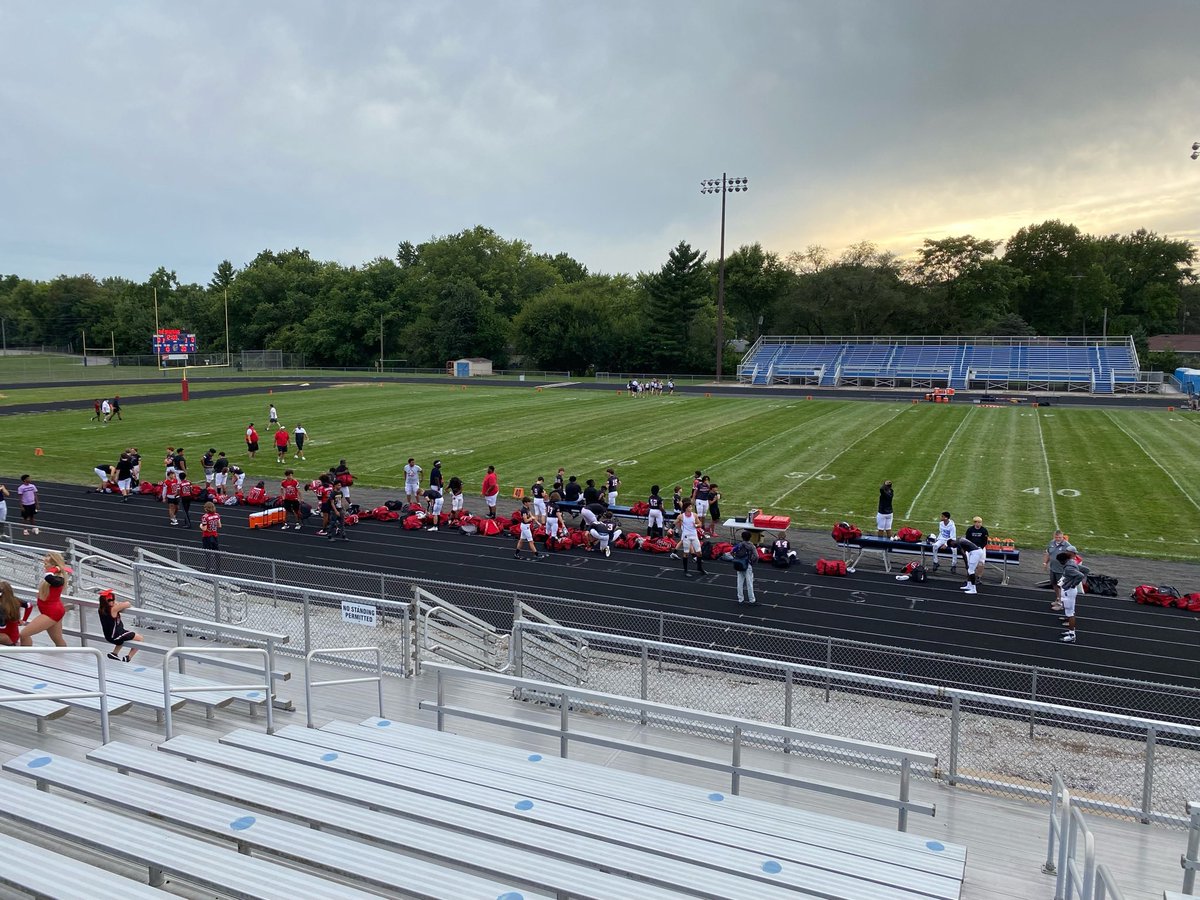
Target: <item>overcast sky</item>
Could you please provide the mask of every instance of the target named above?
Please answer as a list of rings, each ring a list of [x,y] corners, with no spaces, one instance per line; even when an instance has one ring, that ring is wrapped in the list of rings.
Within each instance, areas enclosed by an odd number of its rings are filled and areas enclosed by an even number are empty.
[[[1060,217],[1096,234],[1146,228],[1175,237],[1200,238],[1200,163],[1188,159],[1191,141],[1200,139],[1200,77],[1195,46],[1200,20],[1197,0],[989,0],[742,0],[734,2],[206,2],[5,2],[0,8],[0,271],[47,279],[63,272],[143,278],[161,264],[202,283],[225,257],[242,266],[263,248],[305,247],[316,257],[354,264],[395,252],[396,245],[483,224],[545,252],[565,251],[596,272],[655,270],[681,238],[716,256],[720,198],[700,195],[699,181],[723,173],[750,178],[750,192],[729,197],[727,246],[758,241],[781,254],[817,243],[835,250],[865,239],[906,256],[925,238],[967,233],[1000,239],[1027,224]]]

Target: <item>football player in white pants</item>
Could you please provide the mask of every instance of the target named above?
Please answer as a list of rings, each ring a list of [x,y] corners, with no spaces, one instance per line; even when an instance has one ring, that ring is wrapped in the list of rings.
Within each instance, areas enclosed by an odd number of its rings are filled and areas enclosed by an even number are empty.
[[[933,561],[932,568],[935,572],[939,567],[938,554],[942,548],[949,547],[951,554],[951,571],[955,572],[957,564],[957,538],[956,525],[951,516],[950,512],[946,511],[941,514],[941,519],[937,525],[938,533],[932,544]]]

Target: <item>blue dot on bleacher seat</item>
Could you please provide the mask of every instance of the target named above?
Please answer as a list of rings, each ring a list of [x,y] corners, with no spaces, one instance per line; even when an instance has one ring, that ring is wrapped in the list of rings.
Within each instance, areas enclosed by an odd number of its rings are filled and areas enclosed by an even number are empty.
[[[542,755],[538,754],[532,754],[527,757],[528,761],[534,762],[538,762],[543,759]]]
[[[388,727],[393,723],[389,720],[383,719],[376,722],[376,727]]]
[[[146,671],[146,667],[144,666],[140,666],[133,668],[132,672],[142,672]]]
[[[27,764],[27,768],[38,768],[46,766],[52,762],[52,758],[48,756],[41,756],[30,760]]]
[[[233,830],[240,831],[248,829],[256,823],[256,818],[252,816],[243,816],[231,822],[229,827]]]
[[[723,794],[717,792],[713,792],[708,795],[708,800],[715,802],[722,802],[725,798]]]
[[[522,800],[513,805],[516,810],[526,811],[532,809],[534,805],[533,801],[529,800]]]
[[[931,840],[926,842],[926,847],[932,851],[937,852],[942,852],[946,847],[940,842]]]
[[[42,690],[48,687],[48,683],[41,682],[33,685],[33,690]]]
[[[771,874],[777,874],[782,871],[782,867],[779,862],[772,860],[768,860],[762,863],[761,869],[764,873]]]
[[[330,752],[321,756],[321,760],[327,762],[331,762],[339,758],[337,752]]]
[[[261,696],[261,692],[255,691],[253,692],[248,692],[245,696],[250,699],[257,699]]]
[[[524,896],[518,892],[506,892],[497,897],[497,900],[524,900]]]

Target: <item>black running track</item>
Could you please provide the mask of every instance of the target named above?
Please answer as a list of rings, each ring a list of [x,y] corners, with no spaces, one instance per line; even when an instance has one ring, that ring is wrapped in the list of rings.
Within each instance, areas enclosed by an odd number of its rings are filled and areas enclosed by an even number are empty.
[[[996,585],[994,568],[982,593],[967,598],[947,566],[923,585],[901,582],[879,570],[877,558],[844,579],[812,575],[813,548],[801,548],[802,564],[784,571],[761,565],[756,568],[757,607],[739,606],[735,600],[735,580],[729,563],[709,562],[707,576],[684,577],[681,564],[664,556],[615,549],[611,558],[576,550],[517,562],[512,538],[467,536],[454,531],[404,531],[395,523],[367,521],[349,529],[349,542],[332,542],[316,536],[316,528],[249,530],[246,507],[222,507],[223,551],[373,572],[383,571],[469,585],[482,585],[592,602],[561,618],[586,626],[592,624],[658,637],[657,617],[619,613],[608,606],[670,612],[714,619],[721,625],[688,629],[689,642],[749,654],[824,663],[824,646],[785,633],[826,635],[896,647],[899,653],[875,654],[859,651],[833,660],[837,663],[923,681],[1020,692],[1023,681],[986,664],[985,660],[1162,682],[1164,690],[1112,692],[1106,701],[1095,679],[1039,677],[1039,696],[1200,722],[1200,706],[1184,714],[1185,701],[1169,690],[1172,684],[1200,688],[1200,616],[1179,611],[1140,607],[1123,598],[1088,597],[1081,600],[1078,644],[1062,645],[1058,616],[1048,610],[1049,591]],[[75,486],[42,483],[40,525],[77,534],[96,533],[145,542],[199,544],[198,530],[169,526],[164,506],[147,497],[133,497],[128,503]],[[929,650],[977,659],[980,663],[930,664],[904,650]],[[755,635],[741,625],[764,626],[780,631]],[[17,518],[16,503],[10,503],[10,522]]]

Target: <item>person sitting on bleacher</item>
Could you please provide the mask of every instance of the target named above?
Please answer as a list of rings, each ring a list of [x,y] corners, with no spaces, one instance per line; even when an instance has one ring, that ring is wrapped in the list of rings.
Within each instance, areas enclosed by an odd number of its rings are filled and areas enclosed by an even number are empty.
[[[131,641],[140,643],[144,638],[125,627],[121,618],[121,612],[131,607],[132,603],[125,601],[116,601],[113,590],[108,589],[98,592],[99,605],[98,613],[105,640],[114,645],[114,651],[107,654],[110,659],[118,660],[123,659],[119,654],[123,645]],[[135,647],[131,647],[123,658],[124,662],[130,662],[137,651]]]
[[[797,558],[796,552],[790,548],[790,544],[786,532],[773,541],[771,547],[772,558],[771,562],[774,567],[783,568],[789,567]]]
[[[941,548],[949,547],[951,554],[951,572],[955,572],[957,564],[957,548],[956,544],[957,538],[956,526],[949,511],[944,511],[941,515],[941,519],[937,526],[938,530],[937,536],[931,535],[933,560],[931,568],[935,571],[939,568],[938,555]]]

